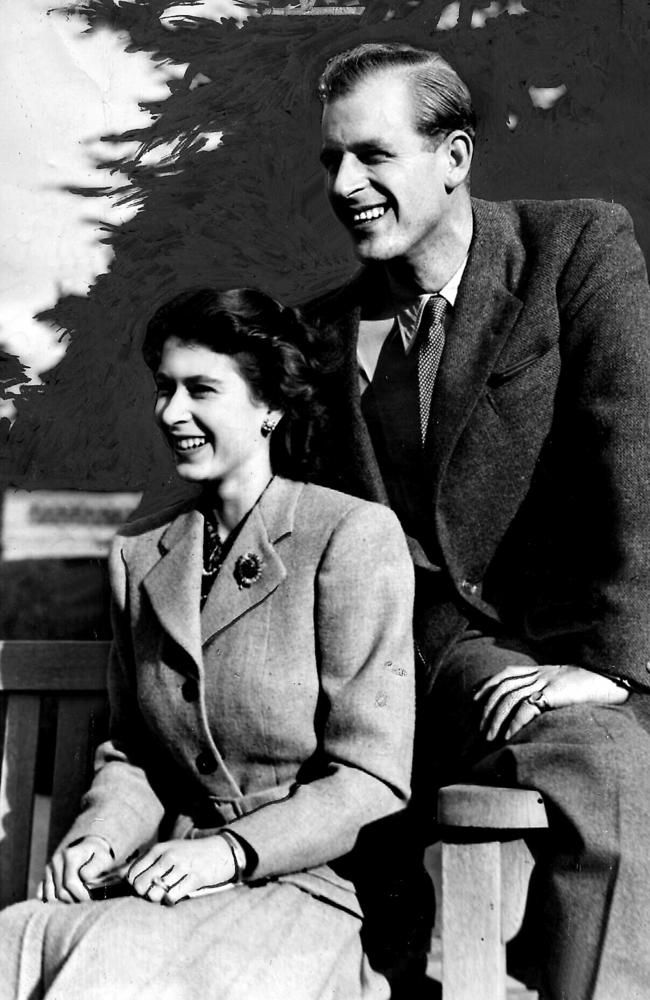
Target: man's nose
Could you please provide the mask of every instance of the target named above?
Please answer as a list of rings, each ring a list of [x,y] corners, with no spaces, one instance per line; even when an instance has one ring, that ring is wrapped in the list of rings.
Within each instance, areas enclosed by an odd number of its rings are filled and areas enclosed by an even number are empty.
[[[356,157],[350,154],[345,154],[341,159],[337,167],[330,176],[330,193],[338,197],[348,198],[363,188],[366,182],[365,172],[362,165]]]

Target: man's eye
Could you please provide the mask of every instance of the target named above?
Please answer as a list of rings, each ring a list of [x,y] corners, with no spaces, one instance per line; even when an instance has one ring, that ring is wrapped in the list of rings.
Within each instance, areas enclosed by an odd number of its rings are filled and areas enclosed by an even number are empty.
[[[324,170],[329,173],[335,172],[338,168],[340,163],[340,157],[335,155],[327,155],[325,154],[320,157],[321,164]]]
[[[386,153],[382,151],[373,151],[366,153],[363,157],[363,162],[370,165],[379,163],[384,161],[388,158]]]

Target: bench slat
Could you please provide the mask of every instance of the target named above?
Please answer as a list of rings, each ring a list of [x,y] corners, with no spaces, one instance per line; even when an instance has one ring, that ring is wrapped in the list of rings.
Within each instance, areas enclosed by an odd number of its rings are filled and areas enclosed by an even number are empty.
[[[0,691],[103,691],[106,687],[106,671],[110,642],[78,641],[0,641]]]
[[[500,921],[494,916],[500,913],[502,904],[501,891],[500,843],[494,841],[470,845],[442,843],[442,994],[455,1000],[506,1000],[505,977],[505,953],[500,934]]]
[[[58,710],[51,813],[47,852],[49,857],[69,828],[77,813],[81,797],[90,784],[92,756],[97,741],[100,721],[105,714],[105,699],[96,694],[75,694],[71,696],[60,696]]]
[[[4,699],[6,704],[2,761],[0,777],[0,893],[0,907],[24,899],[26,893],[31,839],[35,772],[40,712],[40,697],[36,694],[11,694]]]
[[[72,819],[88,777],[86,766],[96,728],[92,720],[97,718],[105,701],[107,660],[110,642],[53,641],[0,641],[0,707],[4,708],[3,753],[0,769],[0,907],[25,898],[27,887],[33,817],[35,775],[42,697],[52,694],[60,705],[58,732],[58,749],[55,756],[54,797],[49,840],[50,846],[58,842]]]

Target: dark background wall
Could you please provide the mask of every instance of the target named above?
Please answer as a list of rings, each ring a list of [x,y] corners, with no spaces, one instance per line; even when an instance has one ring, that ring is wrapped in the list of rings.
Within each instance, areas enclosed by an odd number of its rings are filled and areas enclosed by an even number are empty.
[[[121,162],[142,208],[128,224],[105,234],[115,250],[114,264],[85,297],[62,298],[49,316],[72,338],[66,356],[45,378],[45,392],[20,398],[14,427],[1,429],[0,485],[108,490],[146,489],[150,496],[168,487],[174,476],[151,422],[152,389],[139,353],[143,322],[159,301],[188,284],[255,285],[294,303],[341,280],[355,268],[347,241],[328,211],[318,164],[318,105],[314,97],[315,82],[327,56],[362,40],[395,39],[436,48],[454,63],[474,93],[481,124],[473,180],[473,193],[485,198],[562,198],[588,196],[620,201],[631,210],[645,254],[650,250],[647,118],[650,109],[649,8],[647,0],[524,0],[521,15],[508,14],[506,3],[460,3],[457,25],[444,31],[437,28],[446,5],[438,0],[371,0],[362,16],[253,17],[240,28],[232,21],[201,23],[196,30],[164,31],[156,17],[166,4],[153,2],[123,6],[96,0],[87,7],[88,31],[107,26],[124,34],[131,48],[190,64],[184,79],[170,85],[169,99],[150,108],[159,116],[152,126],[135,135],[148,148],[172,139],[179,154],[155,166],[137,160]],[[548,110],[533,106],[529,87],[563,87],[567,92]],[[223,131],[223,143],[211,152],[201,151],[201,132]]]

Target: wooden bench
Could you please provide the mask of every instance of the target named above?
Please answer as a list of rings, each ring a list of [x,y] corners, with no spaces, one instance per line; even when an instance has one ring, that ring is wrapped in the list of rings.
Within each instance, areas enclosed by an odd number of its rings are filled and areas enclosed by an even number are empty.
[[[46,704],[56,707],[51,809],[47,842],[48,856],[73,821],[82,793],[90,782],[93,748],[102,736],[106,711],[105,680],[109,643],[105,642],[0,641],[0,738],[3,744],[0,765],[0,907],[26,898],[33,819],[35,781],[40,722]],[[546,811],[538,792],[456,784],[440,790],[437,813],[442,832],[442,940],[444,1000],[505,1000],[505,942],[515,935],[521,921],[532,860],[522,835],[547,827]]]
[[[524,837],[547,829],[548,819],[542,797],[537,791],[459,784],[444,787],[439,791],[437,816],[442,838],[442,979],[444,1000],[506,1000],[506,974],[505,947],[521,927],[533,859]]]
[[[90,777],[93,751],[106,715],[106,670],[109,642],[29,642],[7,641],[0,643],[0,734],[2,749],[0,765],[0,907],[26,898],[33,820],[35,778],[41,715],[48,701],[56,706],[56,733],[53,764],[52,801],[47,842],[49,855],[71,824]]]

